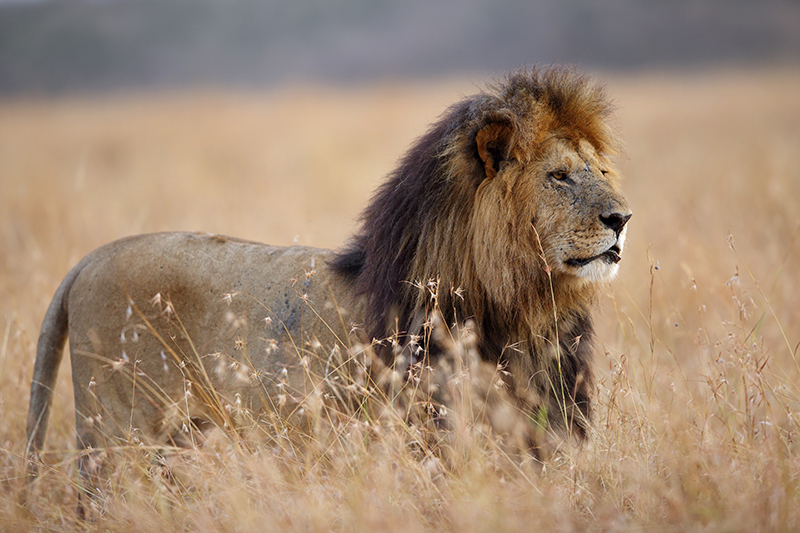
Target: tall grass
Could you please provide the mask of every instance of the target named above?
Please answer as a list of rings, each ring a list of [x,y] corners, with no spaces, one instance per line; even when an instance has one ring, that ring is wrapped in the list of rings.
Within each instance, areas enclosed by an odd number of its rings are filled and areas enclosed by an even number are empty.
[[[429,408],[414,395],[398,395],[387,372],[373,385],[370,407],[320,404],[314,434],[299,441],[282,432],[279,419],[240,439],[212,431],[203,449],[164,455],[145,448],[123,452],[96,503],[102,510],[91,523],[76,523],[77,457],[68,363],[61,370],[47,443],[48,462],[29,510],[16,507],[24,470],[24,425],[38,327],[49,299],[68,268],[93,247],[130,233],[193,228],[279,244],[300,243],[336,247],[345,239],[371,191],[411,141],[444,107],[475,88],[460,82],[334,90],[310,88],[264,94],[197,93],[68,100],[0,102],[0,494],[0,529],[209,531],[316,530],[636,530],[785,531],[800,528],[800,454],[797,446],[800,417],[800,305],[797,300],[800,278],[800,71],[765,71],[615,76],[606,81],[619,106],[619,126],[629,147],[621,162],[627,196],[634,212],[619,279],[608,288],[596,312],[596,401],[592,430],[585,444],[561,448],[541,465],[514,452],[515,417],[493,421],[484,414],[503,370],[472,363],[468,333],[447,341],[455,376],[469,380],[441,383],[449,392],[449,428],[402,423],[409,406]]]

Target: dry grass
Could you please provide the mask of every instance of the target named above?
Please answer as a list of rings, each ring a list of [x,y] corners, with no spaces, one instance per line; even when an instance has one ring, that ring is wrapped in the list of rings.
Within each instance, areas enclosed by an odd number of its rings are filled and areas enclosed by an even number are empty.
[[[376,425],[358,417],[326,418],[325,434],[306,446],[279,438],[239,442],[217,435],[204,450],[163,464],[145,450],[127,454],[109,481],[105,513],[91,524],[76,524],[74,425],[68,364],[62,369],[47,445],[53,453],[31,516],[15,506],[24,468],[22,456],[29,384],[39,324],[47,303],[67,269],[93,247],[129,233],[191,228],[280,244],[301,243],[334,247],[345,239],[370,192],[410,142],[447,105],[475,88],[466,82],[344,90],[302,89],[265,94],[179,94],[98,100],[0,102],[0,466],[0,529],[185,531],[340,530],[640,530],[779,531],[800,529],[800,363],[798,359],[800,254],[800,73],[787,71],[612,77],[607,82],[620,107],[619,123],[628,144],[628,158],[621,162],[634,215],[620,279],[610,287],[597,315],[597,399],[593,434],[584,446],[557,454],[540,469],[515,461],[467,415],[461,418],[446,462],[424,451],[419,435],[403,424]]]

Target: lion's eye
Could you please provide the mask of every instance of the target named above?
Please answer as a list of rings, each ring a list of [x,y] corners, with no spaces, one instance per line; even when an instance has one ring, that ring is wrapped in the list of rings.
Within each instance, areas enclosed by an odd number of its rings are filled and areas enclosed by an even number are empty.
[[[574,179],[570,178],[567,172],[562,170],[557,171],[553,171],[548,174],[549,178],[563,183],[570,184],[574,184]]]
[[[604,169],[600,169],[601,174],[604,176],[606,176],[609,172],[608,170]]]

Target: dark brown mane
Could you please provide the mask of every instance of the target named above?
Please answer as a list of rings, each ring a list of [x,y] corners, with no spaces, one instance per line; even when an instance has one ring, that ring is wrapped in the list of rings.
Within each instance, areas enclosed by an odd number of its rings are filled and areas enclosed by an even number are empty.
[[[419,249],[436,224],[435,215],[453,207],[453,203],[463,198],[453,195],[453,184],[443,179],[443,157],[466,119],[472,102],[467,100],[450,108],[441,120],[416,142],[400,162],[399,166],[378,189],[361,217],[362,223],[360,231],[333,263],[334,268],[352,280],[357,294],[367,297],[366,326],[368,334],[377,339],[384,339],[394,333],[396,316],[400,332],[407,331],[418,303],[418,290],[411,287],[408,282],[423,281],[413,279],[412,264]],[[477,183],[463,185],[477,188]],[[463,211],[468,210],[469,205],[463,205]]]
[[[558,135],[566,139],[587,140],[600,152],[614,153],[616,140],[606,121],[612,109],[600,88],[569,69],[519,70],[491,90],[469,97],[449,108],[427,133],[416,141],[384,183],[377,190],[361,218],[361,228],[331,265],[352,282],[356,293],[366,299],[365,330],[374,339],[384,339],[394,334],[419,333],[414,324],[429,303],[417,285],[438,280],[438,306],[448,324],[472,318],[478,324],[481,354],[488,360],[500,360],[507,344],[522,339],[529,344],[529,368],[541,367],[532,337],[550,335],[530,316],[548,313],[552,322],[551,289],[543,268],[525,274],[523,286],[507,287],[515,295],[511,306],[498,301],[477,278],[470,244],[476,191],[489,172],[498,171],[507,159],[536,160],[538,147],[546,136]],[[590,321],[587,307],[594,295],[560,294],[555,287],[557,303],[564,316],[560,320],[562,350],[572,356],[565,363],[565,383],[580,411],[588,415]],[[513,132],[506,142],[486,141],[484,160],[478,154],[477,132],[493,122]],[[459,288],[464,290],[458,296],[452,292]],[[485,168],[487,156],[493,165]]]

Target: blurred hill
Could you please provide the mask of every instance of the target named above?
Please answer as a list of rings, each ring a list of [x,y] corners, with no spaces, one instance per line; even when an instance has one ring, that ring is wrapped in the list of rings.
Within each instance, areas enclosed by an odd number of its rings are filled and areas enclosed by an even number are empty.
[[[272,85],[288,81],[357,81],[473,71],[494,73],[526,64],[579,63],[585,67],[615,69],[662,68],[703,68],[714,65],[800,64],[800,0],[609,0],[605,1],[579,0],[404,0],[112,0],[4,1],[0,2],[0,95],[35,94],[183,86],[190,84],[248,86]]]

